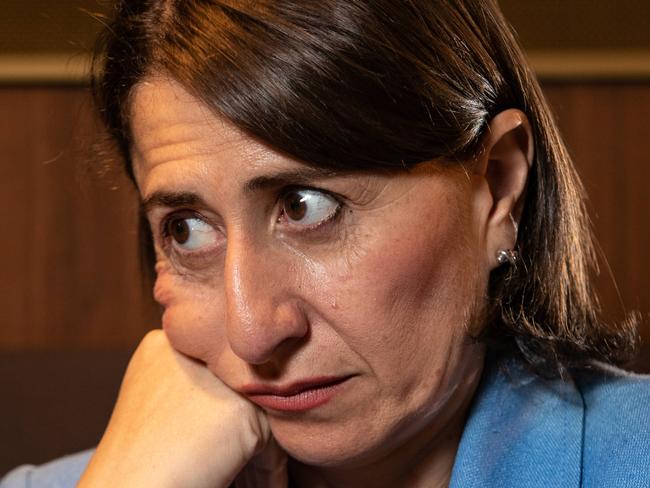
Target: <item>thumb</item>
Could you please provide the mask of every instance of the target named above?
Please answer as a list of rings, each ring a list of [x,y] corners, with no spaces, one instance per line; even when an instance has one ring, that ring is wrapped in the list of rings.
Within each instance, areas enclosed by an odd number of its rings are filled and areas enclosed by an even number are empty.
[[[288,478],[287,465],[288,457],[286,453],[282,450],[272,436],[269,441],[262,451],[254,457],[250,461],[239,474],[235,480],[234,484],[235,488],[257,488],[261,487],[270,488],[287,488],[288,484]]]

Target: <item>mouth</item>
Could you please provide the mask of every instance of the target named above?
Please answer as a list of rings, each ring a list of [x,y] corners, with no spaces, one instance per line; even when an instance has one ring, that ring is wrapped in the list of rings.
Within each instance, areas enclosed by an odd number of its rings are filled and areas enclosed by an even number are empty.
[[[348,381],[353,376],[343,376],[339,377],[323,377],[311,378],[286,385],[277,386],[254,384],[246,385],[238,391],[243,394],[251,401],[263,408],[278,411],[296,413],[304,412],[326,404],[344,389]]]

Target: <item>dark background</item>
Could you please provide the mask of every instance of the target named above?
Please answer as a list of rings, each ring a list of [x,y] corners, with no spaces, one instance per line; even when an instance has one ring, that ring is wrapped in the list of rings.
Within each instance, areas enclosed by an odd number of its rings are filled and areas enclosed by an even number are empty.
[[[3,0],[0,12],[0,255],[3,259],[0,270],[0,474],[19,463],[37,463],[96,444],[107,421],[130,353],[147,330],[158,325],[158,312],[141,277],[137,258],[136,199],[128,181],[117,171],[104,168],[94,149],[100,130],[93,117],[83,70],[92,41],[102,22],[89,12],[110,11],[110,3],[90,0]],[[619,322],[631,309],[641,312],[643,336],[649,339],[650,297],[650,194],[650,1],[599,1],[503,0],[501,4],[507,16],[512,20],[542,82],[588,191],[592,219],[602,253],[598,286],[606,321]],[[650,373],[650,349],[646,345],[631,368]]]

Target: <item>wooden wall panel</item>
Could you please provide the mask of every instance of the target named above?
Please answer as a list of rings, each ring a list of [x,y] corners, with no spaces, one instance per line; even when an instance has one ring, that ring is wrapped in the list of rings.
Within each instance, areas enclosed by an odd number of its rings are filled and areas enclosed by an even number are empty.
[[[597,83],[593,84],[546,84],[545,90],[587,190],[592,219],[598,243],[602,251],[598,288],[606,320],[613,322],[622,320],[626,314],[635,310],[641,313],[641,330],[644,340],[637,369],[650,371],[650,84]]]
[[[0,118],[0,132],[3,136],[0,152],[0,221],[4,232],[0,239],[0,255],[5,256],[0,283],[0,349],[113,347],[130,348],[147,329],[157,324],[156,312],[140,280],[136,246],[134,195],[129,182],[112,174],[100,179],[94,176],[100,163],[91,148],[97,133],[88,99],[83,89],[16,88],[0,90],[0,105],[6,115]]]
[[[0,437],[0,477],[11,468],[25,463],[40,464],[61,456],[93,447],[97,444],[108,422],[130,354],[122,351],[71,351],[47,350],[37,351],[6,352],[0,355],[0,383],[2,387],[2,401],[0,405]]]

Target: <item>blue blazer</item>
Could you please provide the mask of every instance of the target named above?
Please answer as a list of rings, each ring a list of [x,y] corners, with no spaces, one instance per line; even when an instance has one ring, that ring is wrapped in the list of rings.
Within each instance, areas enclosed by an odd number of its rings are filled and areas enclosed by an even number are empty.
[[[521,363],[511,360],[488,366],[468,418],[454,465],[450,487],[457,488],[490,487],[562,488],[631,487],[650,487],[650,376],[630,374],[610,366],[596,365],[593,371],[576,373],[569,380],[545,380],[532,373]]]
[[[599,365],[593,371],[576,373],[568,380],[545,380],[532,373],[519,361],[509,360],[487,365],[473,403],[457,454],[450,484],[452,488],[520,487],[531,488],[589,488],[650,487],[650,376],[635,375],[607,366]],[[74,488],[93,451],[86,451],[38,467],[22,466],[9,473],[0,483],[0,488]]]

